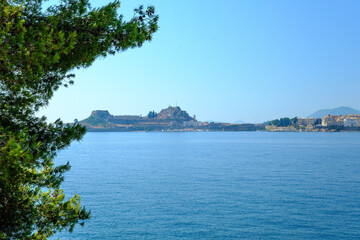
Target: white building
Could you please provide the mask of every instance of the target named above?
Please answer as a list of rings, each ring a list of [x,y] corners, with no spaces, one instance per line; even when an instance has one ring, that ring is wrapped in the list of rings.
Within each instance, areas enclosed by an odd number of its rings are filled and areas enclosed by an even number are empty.
[[[345,118],[344,121],[344,127],[356,127],[360,126],[358,124],[358,119],[352,118]]]

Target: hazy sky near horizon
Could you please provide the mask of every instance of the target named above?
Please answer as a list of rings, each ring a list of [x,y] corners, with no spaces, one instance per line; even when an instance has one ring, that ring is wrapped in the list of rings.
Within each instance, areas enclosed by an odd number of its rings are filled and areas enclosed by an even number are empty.
[[[51,121],[61,118],[66,122],[72,122],[76,117],[80,120],[89,116],[92,110],[109,110],[112,115],[145,115],[151,110],[158,112],[162,109],[176,104],[191,115],[196,114],[198,120],[210,120],[232,122],[239,120],[250,122],[260,122],[286,116],[291,117],[305,117],[319,109],[346,106],[360,109],[360,13],[360,1],[354,0],[342,1],[338,0],[270,1],[263,0],[203,1],[171,1],[159,0],[147,1],[123,0],[120,12],[124,14],[125,19],[131,19],[132,9],[141,4],[154,5],[160,17],[159,24],[160,28],[151,42],[146,42],[142,48],[134,49],[98,60],[89,68],[76,71],[75,85],[57,90],[48,107],[39,112]],[[93,0],[93,7],[107,2]]]

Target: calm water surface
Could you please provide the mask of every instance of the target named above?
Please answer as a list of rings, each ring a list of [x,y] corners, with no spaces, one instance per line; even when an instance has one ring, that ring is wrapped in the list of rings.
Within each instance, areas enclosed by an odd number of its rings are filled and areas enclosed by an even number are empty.
[[[68,196],[77,193],[81,195],[83,205],[92,211],[92,219],[86,223],[84,227],[76,226],[72,235],[64,232],[56,236],[62,239],[360,239],[360,133],[278,133],[256,132],[199,132],[197,133],[87,133],[82,142],[73,144],[70,148],[60,153],[56,160],[58,164],[69,160],[73,168],[67,174],[63,187]]]

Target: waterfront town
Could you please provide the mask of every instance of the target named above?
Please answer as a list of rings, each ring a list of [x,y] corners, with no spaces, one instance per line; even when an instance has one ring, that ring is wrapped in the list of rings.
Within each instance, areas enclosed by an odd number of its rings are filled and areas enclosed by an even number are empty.
[[[332,115],[328,114],[322,118],[295,118],[291,119],[287,118],[283,118],[279,120],[275,120],[268,122],[264,128],[268,131],[359,131],[360,121],[360,115],[355,114],[341,115]],[[287,121],[283,119],[288,119]],[[280,123],[283,122],[283,124]]]

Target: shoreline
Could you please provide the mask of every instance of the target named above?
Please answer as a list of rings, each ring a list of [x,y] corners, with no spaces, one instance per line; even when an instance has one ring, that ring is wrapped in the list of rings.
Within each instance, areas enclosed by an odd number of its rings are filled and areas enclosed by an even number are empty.
[[[360,134],[360,130],[342,130],[338,131],[334,130],[322,131],[286,131],[280,130],[276,131],[276,130],[271,131],[265,130],[257,130],[253,131],[249,130],[238,131],[230,130],[223,131],[207,130],[162,130],[142,131],[130,131],[132,130],[126,131],[122,130],[108,129],[96,129],[98,130],[90,129],[92,130],[87,129],[87,132],[124,132],[128,133],[133,132],[145,132],[143,133],[155,132],[159,133],[160,132],[273,132],[277,133],[282,132],[288,132],[307,133],[313,132],[320,133],[329,133],[348,132],[359,132]]]

